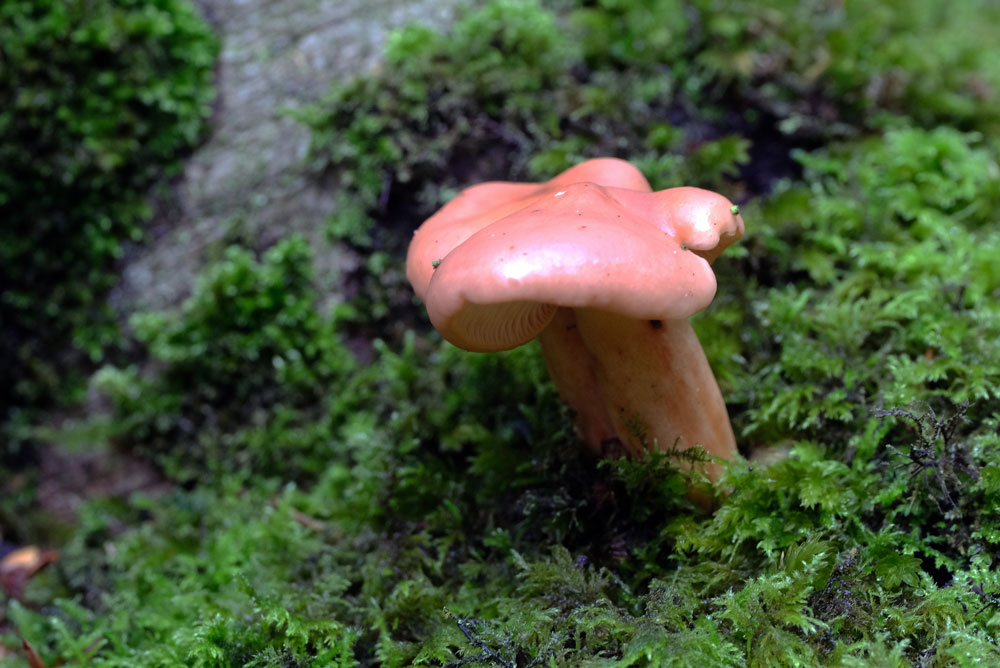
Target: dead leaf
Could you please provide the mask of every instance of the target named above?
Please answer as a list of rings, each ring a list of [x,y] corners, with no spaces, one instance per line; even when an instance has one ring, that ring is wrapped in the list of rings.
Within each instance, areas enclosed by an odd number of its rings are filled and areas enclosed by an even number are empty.
[[[35,573],[48,564],[58,560],[58,552],[50,550],[43,551],[36,546],[27,546],[15,550],[6,555],[0,562],[0,584],[8,596],[15,599],[22,599],[27,582]]]
[[[42,660],[41,658],[31,645],[26,640],[22,640],[22,645],[30,668],[48,668]]]

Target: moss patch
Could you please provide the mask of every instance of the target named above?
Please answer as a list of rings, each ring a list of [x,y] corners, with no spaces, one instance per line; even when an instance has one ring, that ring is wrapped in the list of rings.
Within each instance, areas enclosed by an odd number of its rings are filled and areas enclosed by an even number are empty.
[[[995,234],[1000,146],[989,138],[996,108],[982,103],[988,88],[924,87],[927,80],[991,81],[995,73],[959,35],[976,27],[972,14],[894,13],[864,5],[830,13],[783,6],[736,12],[743,5],[687,3],[664,25],[647,20],[674,3],[560,3],[557,11],[526,2],[499,0],[465,15],[447,34],[416,27],[397,34],[380,71],[340,88],[304,118],[315,131],[314,166],[341,179],[344,200],[329,233],[368,255],[368,265],[354,277],[357,298],[332,312],[319,311],[306,243],[289,237],[261,255],[236,245],[204,274],[192,299],[174,312],[136,316],[137,350],[149,365],[104,370],[99,383],[114,400],[114,443],[154,461],[177,488],[162,497],[90,501],[56,568],[31,581],[24,602],[7,602],[7,647],[22,633],[48,661],[86,660],[95,665],[213,666],[442,665],[970,666],[997,663],[1000,583],[993,558],[1000,535],[1000,368],[991,347],[1000,336],[1000,275]],[[715,487],[712,514],[693,508],[683,497],[689,479],[666,453],[643,461],[595,462],[584,457],[534,346],[495,356],[467,354],[439,341],[402,284],[400,255],[413,225],[455,188],[481,178],[544,175],[578,158],[604,152],[634,158],[661,187],[682,180],[719,187],[739,198],[748,236],[717,264],[721,294],[695,324],[721,384],[742,446],[790,453],[769,466],[737,458]],[[747,178],[769,152],[781,152],[769,179]],[[874,93],[893,76],[893,95]]]

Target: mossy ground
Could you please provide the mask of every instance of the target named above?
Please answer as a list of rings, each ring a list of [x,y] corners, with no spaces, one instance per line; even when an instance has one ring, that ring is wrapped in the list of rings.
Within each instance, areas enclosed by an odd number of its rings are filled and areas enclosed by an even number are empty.
[[[246,243],[223,250],[181,308],[133,316],[130,362],[104,367],[92,381],[113,406],[111,417],[84,425],[89,439],[153,463],[171,487],[162,495],[90,499],[58,542],[60,562],[32,578],[22,599],[6,601],[3,647],[28,639],[49,665],[178,666],[490,665],[495,666],[947,666],[1000,665],[1000,580],[995,563],[1000,534],[1000,273],[997,63],[996,7],[969,1],[943,15],[936,3],[612,2],[494,0],[464,14],[446,33],[416,26],[394,35],[380,70],[337,88],[298,119],[313,130],[312,170],[340,182],[340,205],[327,230],[332,243],[349,245],[368,260],[349,277],[350,302],[323,312],[309,257],[322,251],[291,235],[265,250]],[[694,323],[721,384],[744,453],[788,452],[769,467],[738,458],[714,487],[711,513],[691,506],[684,490],[705,481],[676,469],[670,455],[599,463],[584,456],[534,346],[490,357],[457,351],[434,334],[402,278],[401,255],[412,228],[462,185],[489,178],[542,178],[596,154],[630,158],[661,188],[682,183],[720,189],[742,205],[748,236],[716,263],[720,295]],[[42,525],[22,521],[17,538],[31,541]]]

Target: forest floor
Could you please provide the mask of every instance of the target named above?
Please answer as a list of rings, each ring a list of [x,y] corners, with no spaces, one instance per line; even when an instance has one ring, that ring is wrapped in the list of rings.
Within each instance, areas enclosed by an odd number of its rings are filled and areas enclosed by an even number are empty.
[[[326,304],[340,302],[342,276],[356,266],[358,259],[350,250],[333,243],[322,243],[325,221],[336,209],[335,190],[307,170],[310,130],[292,118],[290,111],[316,101],[336,83],[376,67],[385,42],[394,29],[416,22],[440,25],[449,21],[458,0],[336,0],[199,0],[199,5],[221,41],[216,77],[217,94],[210,133],[206,141],[186,159],[183,170],[160,202],[145,243],[130,248],[123,263],[120,282],[110,300],[124,321],[135,312],[174,307],[191,293],[197,275],[227,243],[239,239],[258,249],[293,231],[307,238],[314,249],[315,274]],[[89,498],[121,497],[137,491],[155,495],[171,488],[150,464],[114,449],[75,447],[57,440],[40,448],[41,485],[38,490],[38,508],[72,527],[78,507]],[[59,409],[40,422],[58,427],[78,414]],[[104,411],[93,396],[84,409],[90,416]]]

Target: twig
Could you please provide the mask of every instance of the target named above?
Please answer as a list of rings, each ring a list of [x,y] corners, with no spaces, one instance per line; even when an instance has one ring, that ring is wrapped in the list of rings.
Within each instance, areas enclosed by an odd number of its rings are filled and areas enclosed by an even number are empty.
[[[470,630],[465,625],[467,620],[463,620],[449,612],[459,629],[471,644],[477,648],[483,651],[483,654],[477,657],[447,664],[447,666],[459,666],[466,663],[479,662],[486,660],[491,659],[499,663],[506,668],[516,668],[516,665],[509,662],[488,646],[484,642],[473,636]]]

